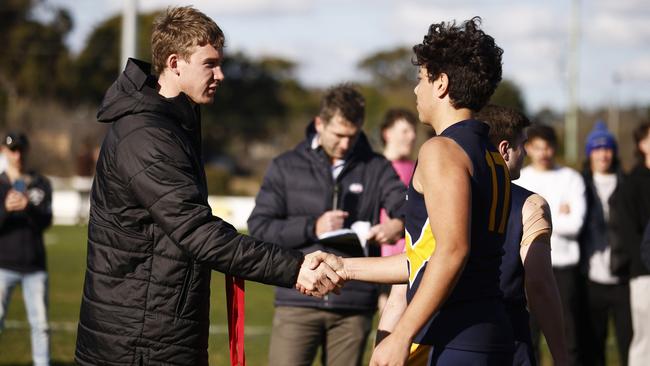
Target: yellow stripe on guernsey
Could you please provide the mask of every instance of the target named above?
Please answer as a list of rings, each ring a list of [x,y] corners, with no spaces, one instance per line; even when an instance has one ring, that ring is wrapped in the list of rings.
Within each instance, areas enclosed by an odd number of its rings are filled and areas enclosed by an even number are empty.
[[[431,350],[432,346],[418,344],[412,343],[407,363],[408,366],[424,366],[428,365],[429,354]]]
[[[416,242],[413,243],[413,239],[408,230],[406,230],[405,237],[407,260],[409,264],[409,287],[412,286],[416,278],[435,250],[436,246],[436,242],[429,224],[429,220],[428,217],[422,227],[421,232]]]

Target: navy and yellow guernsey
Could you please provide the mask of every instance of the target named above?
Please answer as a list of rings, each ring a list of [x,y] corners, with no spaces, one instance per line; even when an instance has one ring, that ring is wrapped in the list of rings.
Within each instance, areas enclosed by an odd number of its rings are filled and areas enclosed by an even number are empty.
[[[414,343],[438,347],[481,352],[511,352],[513,345],[511,329],[505,313],[499,282],[500,266],[510,206],[510,181],[507,168],[503,159],[488,139],[489,125],[476,120],[466,120],[453,124],[438,136],[452,139],[465,151],[473,166],[473,174],[471,178],[471,232],[469,257],[457,284],[439,311],[433,315],[415,338]],[[408,191],[406,210],[406,248],[409,276],[407,300],[411,301],[418,288],[429,259],[436,249],[437,243],[430,226],[423,195],[415,190],[411,181]]]

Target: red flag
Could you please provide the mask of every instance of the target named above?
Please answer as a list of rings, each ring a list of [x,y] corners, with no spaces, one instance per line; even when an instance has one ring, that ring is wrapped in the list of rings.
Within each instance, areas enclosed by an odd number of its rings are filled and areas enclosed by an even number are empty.
[[[245,366],[244,337],[245,303],[245,281],[242,279],[226,275],[226,286],[227,308],[229,340],[231,366]]]

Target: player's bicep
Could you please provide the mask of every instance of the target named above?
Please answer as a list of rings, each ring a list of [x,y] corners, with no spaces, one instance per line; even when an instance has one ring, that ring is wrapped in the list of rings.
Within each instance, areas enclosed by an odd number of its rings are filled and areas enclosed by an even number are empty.
[[[547,203],[542,197],[537,194],[533,194],[527,198],[522,208],[522,223],[523,227],[522,236],[520,244],[520,255],[523,263],[526,259],[529,250],[532,245],[545,246],[548,251],[550,251],[550,236],[552,232],[552,223],[550,209]],[[545,250],[540,247],[539,250]]]
[[[451,140],[441,139],[440,143],[423,146],[421,180],[424,197],[431,228],[437,243],[437,251],[460,247],[465,249],[469,247],[471,200],[470,175],[468,168],[469,159],[462,149]]]

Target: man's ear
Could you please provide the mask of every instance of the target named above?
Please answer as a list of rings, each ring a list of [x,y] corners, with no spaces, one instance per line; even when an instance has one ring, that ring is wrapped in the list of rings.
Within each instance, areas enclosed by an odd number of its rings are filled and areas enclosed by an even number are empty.
[[[434,94],[439,98],[443,98],[448,94],[449,82],[448,75],[445,73],[440,73],[438,77],[434,80]]]
[[[507,140],[503,140],[498,144],[497,149],[502,156],[505,162],[509,161],[509,154],[508,150],[509,150],[511,146]]]
[[[172,53],[167,57],[166,62],[166,66],[173,74],[178,76],[180,75],[180,71],[178,67],[178,62],[179,58],[178,54]]]
[[[316,130],[319,134],[322,133],[325,124],[323,120],[320,116],[316,116],[314,121]]]

